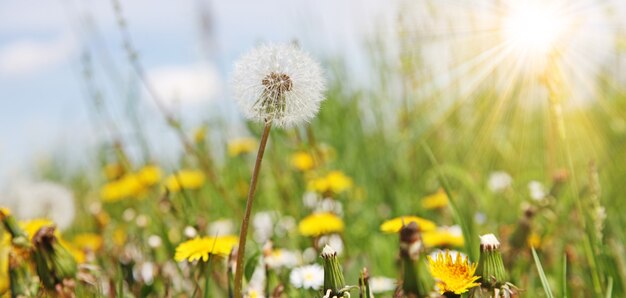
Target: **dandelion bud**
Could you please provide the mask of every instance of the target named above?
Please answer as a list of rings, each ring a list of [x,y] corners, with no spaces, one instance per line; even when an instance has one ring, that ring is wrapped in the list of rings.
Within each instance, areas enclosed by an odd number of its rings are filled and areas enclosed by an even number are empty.
[[[37,273],[44,286],[49,289],[55,289],[56,285],[63,284],[64,279],[70,279],[76,277],[77,265],[75,260],[72,256],[59,242],[54,233],[55,227],[54,226],[43,227],[36,232],[33,238],[32,242],[34,246],[33,254],[36,264]]]
[[[504,266],[500,249],[500,243],[494,234],[487,234],[479,237],[481,241],[480,246],[480,258],[476,273],[481,277],[479,281],[483,287],[490,289],[498,288],[507,282],[507,275]]]
[[[337,253],[331,246],[327,245],[323,248],[321,255],[323,260],[324,274],[324,292],[327,297],[343,297],[345,290],[345,282],[344,277],[341,266],[337,258]]]
[[[297,46],[289,44],[272,44],[257,47],[239,59],[235,65],[233,76],[233,84],[234,98],[248,119],[263,122],[269,122],[280,127],[289,127],[310,121],[318,112],[320,103],[324,98],[323,93],[325,88],[325,84],[321,68],[308,54],[300,50]]]
[[[363,269],[360,274],[359,281],[359,285],[360,297],[362,297],[373,298],[374,296],[372,293],[370,286],[370,281],[369,283],[370,277],[367,268],[363,268]]]
[[[403,271],[403,280],[402,287],[405,295],[411,297],[413,296],[420,297],[424,296],[426,292],[421,285],[418,278],[418,268],[416,262],[419,258],[422,248],[422,242],[419,228],[416,222],[411,222],[407,225],[403,225],[399,232],[400,236],[400,256],[402,261]]]

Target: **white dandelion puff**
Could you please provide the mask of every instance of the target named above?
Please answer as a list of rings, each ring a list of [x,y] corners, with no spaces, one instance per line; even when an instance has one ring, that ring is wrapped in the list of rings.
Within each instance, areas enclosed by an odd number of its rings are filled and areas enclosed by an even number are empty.
[[[235,63],[232,81],[234,98],[248,119],[261,122],[270,122],[274,125],[281,127],[291,127],[311,120],[317,114],[320,104],[324,99],[325,84],[321,67],[310,55],[304,52],[294,45],[288,44],[267,44],[255,48],[243,56]]]
[[[22,182],[16,184],[8,196],[0,196],[0,204],[7,206],[18,218],[23,220],[32,219],[43,217],[54,221],[60,230],[64,230],[70,226],[75,216],[75,205],[73,193],[67,188],[62,185],[51,182]]]

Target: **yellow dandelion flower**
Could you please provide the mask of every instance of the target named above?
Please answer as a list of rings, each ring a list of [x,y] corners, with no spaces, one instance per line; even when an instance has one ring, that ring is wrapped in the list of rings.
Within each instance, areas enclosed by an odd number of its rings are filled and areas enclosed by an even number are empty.
[[[423,233],[422,238],[423,242],[426,247],[464,247],[464,240],[461,229],[457,226],[452,227],[440,227],[432,231],[427,232]]]
[[[113,231],[113,233],[112,238],[113,242],[116,246],[121,247],[125,244],[127,239],[127,235],[126,231],[122,228],[118,228]]]
[[[245,138],[240,138],[234,139],[229,141],[227,147],[228,155],[231,157],[235,157],[244,154],[252,152],[255,150],[258,144],[257,140],[254,138],[247,137]]]
[[[353,186],[353,182],[351,178],[347,176],[341,171],[332,171],[325,176],[314,179],[309,182],[309,188],[320,193],[324,193],[331,192],[336,194],[340,193],[349,189]]]
[[[308,153],[303,151],[299,151],[292,155],[291,160],[291,165],[295,168],[300,171],[307,171],[312,169],[315,165],[314,160],[312,155]]]
[[[200,188],[204,185],[205,178],[204,174],[198,170],[181,170],[176,173],[169,176],[166,181],[165,184],[168,190],[175,192],[179,191],[183,189],[195,190]]]
[[[10,286],[9,273],[8,275],[9,269],[9,255],[11,248],[11,238],[9,234],[5,232],[2,235],[0,242],[0,293],[4,293],[8,291]],[[3,296],[0,294],[0,296],[5,297]]]
[[[481,285],[475,281],[481,277],[473,275],[475,274],[477,264],[470,264],[468,257],[463,258],[458,252],[454,261],[448,250],[444,253],[439,253],[434,261],[429,255],[428,257],[429,267],[432,275],[437,281],[437,286],[441,294],[449,292],[459,295],[466,292],[471,288]]]
[[[344,230],[344,224],[342,220],[337,215],[330,213],[315,213],[306,217],[300,221],[299,226],[299,232],[304,236],[316,237],[322,235],[326,234],[339,233]]]
[[[208,237],[198,237],[182,243],[176,248],[175,259],[178,263],[185,260],[192,262],[197,260],[208,261],[210,255],[221,257],[225,257],[229,255],[232,249],[238,242],[238,237],[231,235],[226,236]]]
[[[541,238],[537,233],[533,232],[531,232],[527,239],[527,243],[528,247],[531,247],[536,249],[541,247]]]
[[[160,181],[162,177],[162,173],[161,169],[157,166],[153,165],[147,165],[140,169],[136,174],[139,180],[143,185],[148,186],[152,186],[160,182]]]
[[[353,186],[353,182],[351,178],[347,176],[341,171],[331,171],[326,177],[329,187],[334,193],[339,193],[349,189]]]
[[[443,189],[440,189],[435,193],[427,196],[423,198],[422,197],[421,203],[422,207],[429,210],[432,209],[438,209],[446,207],[448,204],[448,197],[446,193]]]
[[[100,235],[92,233],[83,233],[74,237],[72,244],[83,251],[87,250],[92,251],[97,251],[101,249],[103,245],[103,239]]]
[[[126,174],[118,180],[112,181],[106,184],[101,188],[100,195],[103,201],[108,202],[113,202],[121,200],[130,197],[136,197],[140,196],[145,193],[145,186],[137,175],[133,174]]]
[[[436,224],[429,220],[415,216],[401,216],[388,220],[381,224],[380,229],[382,232],[394,234],[399,232],[403,225],[407,225],[411,222],[415,222],[419,227],[420,231],[425,232],[434,230],[436,228]]]

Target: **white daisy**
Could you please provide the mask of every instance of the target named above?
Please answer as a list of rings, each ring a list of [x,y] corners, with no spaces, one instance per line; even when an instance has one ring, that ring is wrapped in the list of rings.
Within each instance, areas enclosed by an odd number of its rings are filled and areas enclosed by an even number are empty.
[[[512,177],[506,172],[502,171],[498,171],[496,172],[492,172],[489,177],[488,184],[489,189],[493,192],[496,193],[501,192],[507,189],[511,186],[512,182]]]
[[[309,265],[298,267],[292,270],[290,274],[290,281],[293,286],[297,288],[312,289],[316,290],[321,288],[323,284],[324,280],[324,271],[322,267],[317,264],[312,264],[314,265]]]
[[[274,269],[285,268],[292,268],[300,263],[300,258],[298,253],[294,251],[291,251],[283,249],[274,249],[265,256],[264,261],[266,265],[270,268]]]
[[[546,192],[544,187],[540,182],[536,181],[530,181],[528,184],[528,188],[530,193],[530,197],[534,200],[536,201],[540,201],[544,199],[546,195]]]
[[[320,65],[296,46],[291,44],[267,44],[255,48],[240,58],[235,64],[232,81],[234,98],[248,119],[262,122],[271,121],[273,125],[281,127],[289,127],[310,121],[317,114],[320,104],[324,99],[325,83]]]
[[[376,276],[378,277],[370,277],[369,282],[370,288],[373,294],[378,294],[393,291],[396,289],[397,283],[395,279],[386,277]]]

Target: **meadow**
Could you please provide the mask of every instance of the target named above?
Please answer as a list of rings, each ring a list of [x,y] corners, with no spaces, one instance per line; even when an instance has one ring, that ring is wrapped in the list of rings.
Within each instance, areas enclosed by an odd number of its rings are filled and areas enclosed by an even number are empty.
[[[453,39],[448,54],[454,57],[443,73],[430,62],[444,56],[423,54],[438,41],[427,34],[429,27],[412,30],[414,14],[400,11],[394,29],[395,48],[382,33],[364,43],[370,64],[364,66],[372,82],[367,88],[359,87],[343,58],[315,57],[302,45],[267,41],[244,55],[234,66],[229,89],[241,113],[246,136],[229,136],[230,120],[214,114],[201,125],[193,125],[158,103],[163,99],[151,94],[157,113],[175,136],[181,148],[176,163],[163,162],[147,147],[128,153],[129,144],[142,143],[140,127],[132,136],[111,134],[111,139],[102,140],[90,163],[70,170],[62,156],[36,170],[41,182],[28,186],[19,202],[8,202],[0,211],[2,244],[0,250],[0,297],[273,297],[622,297],[626,295],[626,219],[622,207],[626,177],[626,87],[614,67],[625,53],[622,36],[615,34],[616,45],[592,75],[583,74],[594,61],[570,53],[571,44],[553,37],[492,41],[492,36]],[[149,90],[151,82],[142,76],[141,61],[130,37],[125,41],[129,66]],[[86,95],[104,130],[114,127],[96,92]],[[242,221],[249,223],[246,246],[239,246]],[[523,55],[509,49],[527,46]],[[69,211],[73,221],[60,223]]]

